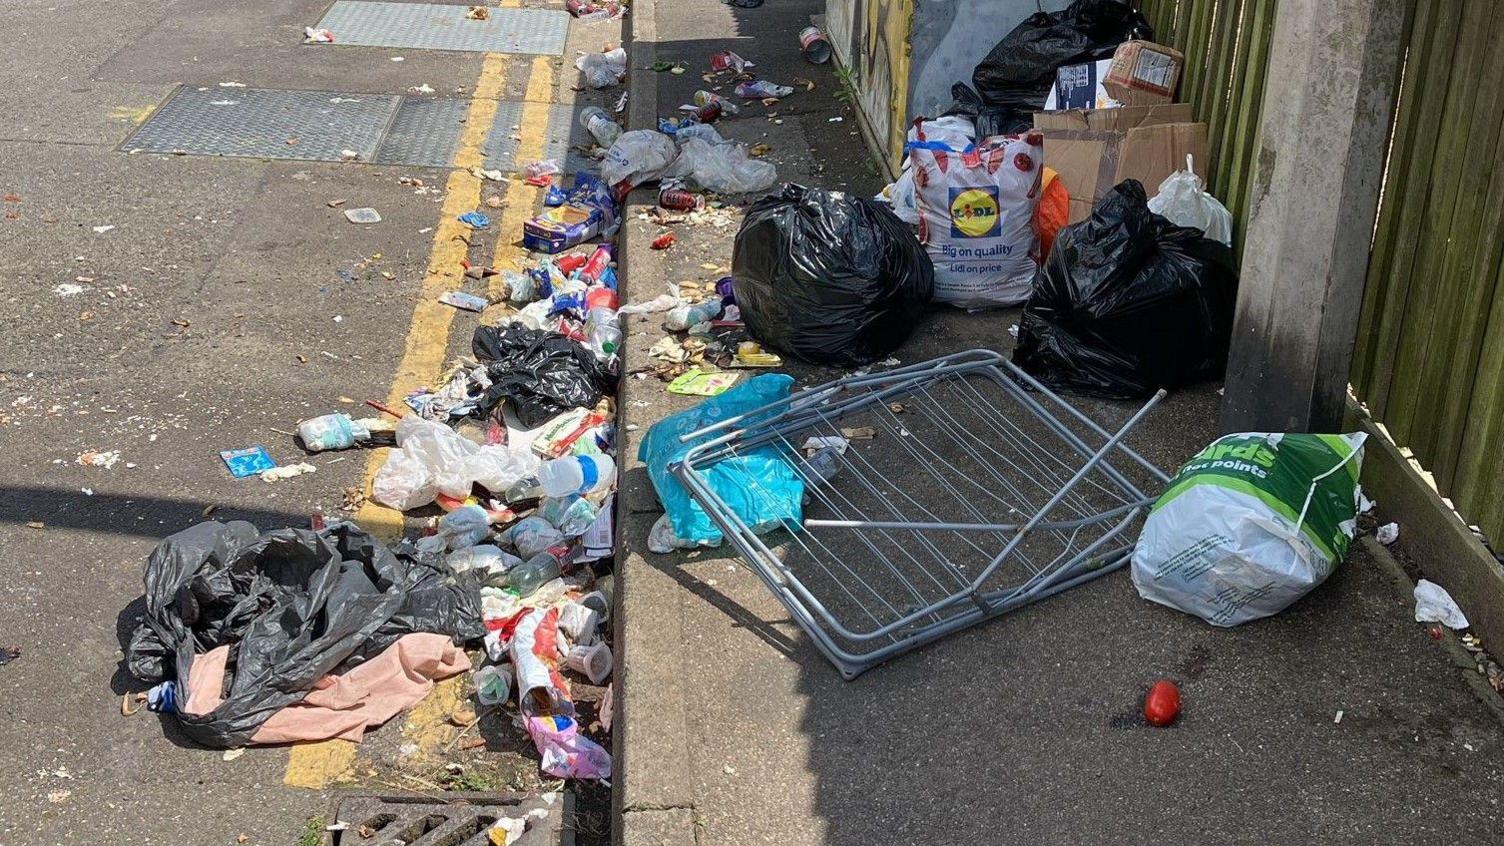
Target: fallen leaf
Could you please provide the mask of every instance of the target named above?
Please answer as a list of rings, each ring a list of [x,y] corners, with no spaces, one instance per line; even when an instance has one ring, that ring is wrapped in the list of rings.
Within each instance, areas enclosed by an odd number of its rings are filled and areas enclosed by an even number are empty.
[[[864,440],[873,439],[876,434],[876,430],[871,426],[866,427],[840,428],[841,435],[849,440]]]
[[[793,77],[793,83],[804,87],[806,91],[812,91],[816,89],[816,84],[813,80],[801,77]]]
[[[343,199],[335,199],[327,201],[326,205],[331,208],[337,208],[344,205],[348,200]]]
[[[246,752],[244,747],[225,750],[222,755],[222,760],[226,762],[236,760]]]
[[[210,517],[214,512],[218,510],[219,504],[210,504],[205,506],[202,512],[202,516],[206,518]]]

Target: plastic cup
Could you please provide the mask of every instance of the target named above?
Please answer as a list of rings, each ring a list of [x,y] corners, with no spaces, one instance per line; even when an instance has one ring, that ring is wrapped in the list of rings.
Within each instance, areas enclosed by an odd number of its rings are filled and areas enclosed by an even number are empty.
[[[511,695],[512,681],[511,675],[505,667],[493,664],[483,667],[474,674],[473,681],[478,701],[483,705],[499,705],[508,701]]]
[[[568,667],[583,674],[594,684],[601,685],[611,674],[613,663],[613,658],[609,647],[602,643],[587,646],[583,645],[573,647],[568,654],[566,661]]]

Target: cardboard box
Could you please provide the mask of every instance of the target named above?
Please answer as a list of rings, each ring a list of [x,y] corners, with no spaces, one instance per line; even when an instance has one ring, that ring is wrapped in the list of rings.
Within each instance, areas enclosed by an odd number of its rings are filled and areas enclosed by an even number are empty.
[[[1098,200],[1125,178],[1139,179],[1152,198],[1163,179],[1184,166],[1186,154],[1193,155],[1197,172],[1204,179],[1208,145],[1206,124],[1193,122],[1191,105],[1182,103],[1153,106],[1126,106],[1119,108],[1035,113],[1034,124],[1044,137],[1044,164],[1057,172],[1070,197],[1070,224],[1087,218]]]
[[[1118,46],[1103,80],[1103,87],[1109,95],[1124,105],[1150,105],[1173,102],[1184,61],[1183,53],[1166,46],[1147,41],[1135,40],[1126,42]]]
[[[1055,80],[1044,105],[1045,110],[1056,110],[1106,108],[1122,105],[1109,95],[1103,84],[1113,59],[1104,59],[1099,61],[1059,67]]]

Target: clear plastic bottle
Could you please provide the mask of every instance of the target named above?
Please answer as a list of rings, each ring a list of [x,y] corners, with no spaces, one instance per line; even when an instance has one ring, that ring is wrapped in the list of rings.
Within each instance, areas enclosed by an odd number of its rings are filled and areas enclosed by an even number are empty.
[[[571,551],[569,546],[560,544],[549,548],[536,554],[521,565],[512,569],[507,575],[507,586],[516,591],[519,597],[526,598],[537,592],[539,588],[562,574],[562,566],[568,559]]]
[[[713,320],[720,315],[722,308],[721,300],[712,298],[703,302],[676,306],[667,313],[663,326],[670,331],[683,331],[700,324]]]
[[[712,103],[719,105],[722,111],[727,114],[734,115],[740,111],[736,105],[712,92],[704,90],[698,90],[693,96],[694,103],[698,106],[706,106]]]
[[[546,496],[559,497],[574,495],[587,495],[597,491],[609,489],[614,482],[616,470],[614,460],[606,454],[589,454],[568,456],[547,462],[540,467],[537,474],[539,485]]]
[[[610,118],[607,112],[598,106],[589,106],[581,112],[579,120],[582,127],[586,128],[598,144],[603,147],[609,149],[623,132],[622,127]]]
[[[370,432],[362,421],[353,420],[349,415],[336,412],[304,420],[297,425],[297,434],[309,452],[344,449],[366,440],[370,437]]]
[[[585,324],[587,344],[597,358],[604,361],[616,355],[624,337],[615,311],[604,307],[589,308]]]
[[[483,705],[502,705],[510,698],[511,686],[511,678],[506,668],[493,664],[483,667],[475,672],[473,678],[477,699]]]

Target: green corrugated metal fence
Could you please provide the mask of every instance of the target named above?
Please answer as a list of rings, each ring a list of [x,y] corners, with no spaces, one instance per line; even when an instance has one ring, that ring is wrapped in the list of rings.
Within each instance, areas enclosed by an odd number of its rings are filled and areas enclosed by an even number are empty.
[[[1353,384],[1376,418],[1434,474],[1440,492],[1453,499],[1461,513],[1495,538],[1504,538],[1504,464],[1497,450],[1504,442],[1504,199],[1504,16],[1495,0],[1416,0],[1409,35],[1352,373]]]
[[[1279,0],[1141,0],[1139,6],[1155,30],[1155,40],[1182,51],[1186,57],[1179,98],[1194,105],[1197,119],[1208,123],[1211,161],[1206,163],[1210,191],[1227,205],[1234,216],[1236,244],[1241,244],[1253,166],[1257,151],[1257,137],[1275,10]]]

